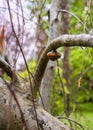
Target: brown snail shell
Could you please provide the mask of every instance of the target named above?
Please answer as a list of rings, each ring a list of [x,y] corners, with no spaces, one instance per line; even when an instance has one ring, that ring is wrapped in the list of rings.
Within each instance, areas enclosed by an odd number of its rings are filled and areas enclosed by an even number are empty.
[[[54,61],[61,57],[61,53],[55,50],[53,50],[47,53],[47,57],[51,60]]]

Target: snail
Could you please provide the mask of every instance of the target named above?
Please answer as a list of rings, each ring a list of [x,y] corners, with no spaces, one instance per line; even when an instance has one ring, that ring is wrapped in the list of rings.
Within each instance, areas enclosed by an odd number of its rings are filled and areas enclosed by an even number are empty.
[[[54,61],[61,57],[61,53],[55,50],[53,50],[47,53],[47,57],[51,60]]]

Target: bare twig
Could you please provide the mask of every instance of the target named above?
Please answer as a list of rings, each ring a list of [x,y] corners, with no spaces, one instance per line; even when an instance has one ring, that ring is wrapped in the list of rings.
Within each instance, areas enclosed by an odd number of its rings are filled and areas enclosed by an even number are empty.
[[[42,13],[42,10],[45,4],[46,0],[44,0],[42,4],[41,11]]]
[[[81,74],[78,80],[78,87],[80,87],[80,84],[81,80],[85,74],[86,74],[89,69],[93,68],[93,64],[92,64],[86,68]]]
[[[21,0],[19,0],[21,9],[23,22],[25,24],[24,16],[22,4]]]
[[[23,18],[27,21],[31,21],[31,20],[25,17]],[[4,7],[0,7],[2,9],[6,10],[7,9],[8,11],[8,8]],[[15,13],[16,14],[18,13],[14,10],[12,8],[11,11]],[[21,17],[23,16],[21,14],[17,14]],[[27,14],[26,13],[26,15],[27,15]]]
[[[23,57],[26,67],[28,74],[30,84],[31,94],[33,100],[32,100],[35,113],[36,123],[37,121],[37,126],[38,130],[39,130],[39,123],[38,122],[36,109],[34,101],[34,92],[32,86],[31,77],[30,73],[31,73],[29,70],[26,60],[24,53],[21,46],[18,38],[15,31],[13,23],[11,14],[11,10],[9,2],[9,0],[7,0],[8,9],[10,17],[11,24],[12,28],[12,30],[17,41],[17,43],[19,47]]]
[[[59,12],[64,12],[68,13],[78,20],[84,27],[87,32],[89,33],[89,30],[88,29],[80,18],[73,13],[66,10],[60,9],[56,10]]]
[[[59,80],[60,78],[61,85],[63,92],[63,96],[65,93],[63,82],[60,74],[59,68],[58,68],[57,67],[58,74]],[[59,67],[59,64],[58,59],[57,62],[57,66]]]
[[[82,130],[85,130],[85,128],[78,122],[70,118],[62,116],[58,116],[57,118],[60,119],[65,119],[69,120],[82,128]]]

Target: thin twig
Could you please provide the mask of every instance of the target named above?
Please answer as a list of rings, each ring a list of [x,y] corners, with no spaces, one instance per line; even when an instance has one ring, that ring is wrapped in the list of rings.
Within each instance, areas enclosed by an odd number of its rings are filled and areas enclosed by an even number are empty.
[[[26,67],[28,73],[30,85],[31,92],[32,96],[31,94],[33,101],[33,105],[35,113],[35,114],[37,125],[38,130],[39,130],[39,125],[37,115],[36,109],[34,101],[34,94],[32,86],[31,78],[30,73],[26,60],[24,53],[21,46],[18,38],[15,31],[13,23],[11,14],[11,10],[9,2],[9,0],[7,0],[8,9],[10,17],[10,18],[12,29],[13,32],[17,41],[17,43],[19,47],[23,57]]]
[[[64,12],[68,13],[74,17],[84,26],[85,30],[89,33],[89,31],[87,27],[85,27],[85,25],[81,19],[80,21],[80,18],[73,13],[66,10],[61,9],[57,9],[58,12]]]
[[[42,13],[42,10],[45,4],[46,0],[44,0],[42,4],[41,11]]]
[[[89,69],[93,68],[93,64],[92,64],[86,68],[81,74],[78,80],[78,87],[80,88],[81,79],[82,79],[85,74],[86,74]]]
[[[22,4],[21,0],[19,0],[21,9],[22,17],[23,23],[25,24],[24,16]]]
[[[85,128],[78,122],[70,118],[63,116],[59,116],[56,118],[61,119],[65,119],[69,120],[73,122],[82,128],[82,130],[85,130]]]
[[[14,10],[12,8],[11,11],[15,13],[16,14],[18,13]],[[24,18],[25,20],[30,21],[32,20],[26,18],[25,16]],[[2,9],[6,9],[4,10],[8,9],[7,10],[9,9],[5,7],[0,7]],[[23,16],[21,14],[17,14],[21,17]],[[26,13],[26,15],[27,15],[27,14]]]
[[[63,89],[63,96],[65,93],[63,82],[60,74],[59,68],[58,68],[57,67],[58,75],[58,76],[60,80],[62,89]],[[58,59],[57,62],[57,66],[59,67],[59,64]]]
[[[59,68],[56,70],[58,70],[58,76],[60,80],[61,84],[61,88],[63,89],[63,94],[64,106],[64,111],[66,114],[67,116],[67,112],[65,112],[65,100],[66,96],[65,92],[66,94],[64,87],[64,86],[60,73]],[[57,66],[59,67],[59,63],[57,59]],[[70,120],[69,119],[69,124],[72,125]]]

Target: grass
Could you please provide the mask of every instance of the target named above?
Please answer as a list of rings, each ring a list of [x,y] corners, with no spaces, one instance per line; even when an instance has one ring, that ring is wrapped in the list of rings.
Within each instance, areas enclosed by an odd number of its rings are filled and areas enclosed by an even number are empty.
[[[86,110],[77,111],[76,113],[75,112],[71,115],[71,118],[73,118],[76,121],[81,124],[85,128],[85,130],[93,130],[93,112],[92,112],[93,110],[91,111],[91,110],[86,111]],[[83,106],[85,106],[86,107],[87,104],[83,104]],[[93,106],[93,105],[92,105]],[[92,108],[93,108],[93,107]],[[84,108],[85,109],[85,108]]]
[[[78,110],[73,111],[70,116],[70,118],[79,123],[80,124],[82,124],[80,125],[84,128],[82,128],[78,125],[74,124],[76,123],[70,123],[72,124],[72,128],[74,128],[74,130],[93,130],[93,103],[82,103],[84,104],[79,104],[79,105],[77,109]],[[68,124],[69,124],[69,121],[65,120],[67,119],[62,119],[62,121]]]

